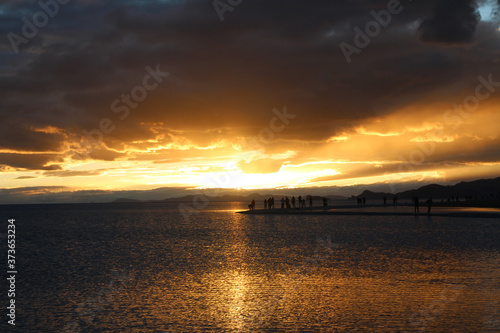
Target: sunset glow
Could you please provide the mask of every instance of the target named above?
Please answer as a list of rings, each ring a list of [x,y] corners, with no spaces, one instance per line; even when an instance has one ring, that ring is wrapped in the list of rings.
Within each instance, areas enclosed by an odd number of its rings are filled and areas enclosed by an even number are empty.
[[[347,57],[339,45],[355,43],[353,31],[373,8],[359,4],[351,4],[358,15],[347,21],[331,8],[324,8],[330,15],[329,19],[318,9],[321,20],[316,24],[304,22],[303,33],[281,31],[272,25],[261,31],[257,24],[238,26],[238,15],[242,20],[253,11],[238,10],[234,19],[225,20],[224,38],[210,21],[200,20],[192,32],[179,27],[173,17],[188,21],[198,12],[193,3],[152,1],[149,5],[133,1],[113,16],[102,15],[103,25],[94,27],[60,16],[68,30],[54,27],[43,38],[44,47],[39,50],[36,43],[23,46],[19,58],[5,52],[1,78],[4,83],[1,101],[3,116],[0,151],[1,184],[4,189],[36,188],[41,191],[93,189],[110,190],[152,189],[157,187],[260,189],[336,186],[401,182],[446,183],[498,176],[500,172],[500,112],[500,74],[497,70],[499,39],[495,1],[484,1],[462,9],[476,30],[453,30],[455,35],[448,35],[448,25],[440,26],[439,15],[446,15],[437,6],[435,12],[415,4],[412,10],[401,8],[401,14],[365,47]],[[79,31],[90,41],[104,40],[109,36],[123,36],[97,45],[70,39],[71,31]],[[208,39],[212,41],[201,63],[198,53]],[[380,45],[392,45],[390,54],[380,50]],[[135,25],[136,15],[141,16],[142,29]],[[2,4],[4,14],[13,8]],[[85,9],[85,1],[74,5]],[[278,8],[270,10],[278,17]]]

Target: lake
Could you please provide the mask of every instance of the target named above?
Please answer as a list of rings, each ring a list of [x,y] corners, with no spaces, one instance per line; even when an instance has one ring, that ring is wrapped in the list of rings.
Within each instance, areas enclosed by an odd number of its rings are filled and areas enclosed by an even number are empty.
[[[190,211],[189,220],[183,217],[177,203],[137,203],[26,205],[1,206],[3,254],[7,257],[7,219],[16,219],[16,326],[8,329],[17,332],[404,332],[498,332],[500,328],[500,221],[496,219],[446,217],[243,215],[235,212],[246,208],[246,203],[213,203],[198,211]],[[2,326],[6,327],[8,318],[4,309]],[[3,291],[3,309],[9,304]],[[4,279],[4,291],[10,287]]]

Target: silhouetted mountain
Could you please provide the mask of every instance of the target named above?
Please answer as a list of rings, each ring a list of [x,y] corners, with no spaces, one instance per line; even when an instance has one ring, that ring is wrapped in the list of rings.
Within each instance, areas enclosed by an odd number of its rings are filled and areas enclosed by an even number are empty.
[[[500,197],[500,177],[493,179],[484,179],[467,182],[461,182],[457,184],[449,186],[434,184],[423,186],[417,189],[404,191],[396,194],[399,199],[410,199],[417,196],[421,199],[427,198],[442,199],[454,198],[458,197],[463,201],[466,197],[479,199],[486,198]],[[366,190],[354,198],[364,197],[368,200],[382,200],[385,195],[389,200],[395,195],[390,193],[376,192]]]
[[[393,194],[381,192],[373,192],[369,190],[365,190],[359,195],[355,197],[363,197],[367,199],[368,200],[383,200],[384,196],[385,197],[389,200],[395,195]]]
[[[206,200],[204,199],[209,199],[209,200],[214,202],[218,201],[229,202],[248,201],[248,197],[239,195],[231,195],[213,196],[215,197],[210,196],[206,196],[202,194],[198,195],[189,195],[181,197],[172,198],[168,198],[161,200],[156,200],[154,201],[161,202],[193,202],[193,200],[202,201]]]
[[[403,192],[397,195],[403,198],[411,198],[417,196],[420,198],[436,198],[445,199],[458,196],[462,201],[467,197],[474,197],[478,198],[495,197],[500,194],[500,177],[494,179],[480,180],[468,182],[462,182],[452,186],[432,185],[424,186],[416,190],[412,190]]]
[[[93,202],[97,203],[114,202],[120,202],[124,203],[131,202],[190,202],[199,195],[213,201],[249,201],[254,200],[262,202],[272,196],[277,200],[284,196],[293,197],[312,195],[315,202],[326,196],[332,201],[337,200],[343,200],[353,193],[362,193],[357,197],[364,196],[369,200],[382,200],[385,195],[391,201],[394,193],[385,193],[384,190],[397,186],[399,190],[398,197],[404,200],[410,199],[416,195],[423,199],[432,198],[446,200],[451,197],[459,196],[462,201],[466,196],[483,200],[487,198],[499,200],[500,178],[486,179],[459,183],[451,186],[422,183],[411,183],[393,184],[381,183],[366,185],[313,187],[309,188],[297,188],[246,190],[228,189],[196,190],[188,188],[174,187],[165,187],[147,190],[80,190],[76,191],[68,187],[31,187],[0,189],[0,204],[78,203]],[[214,198],[213,194],[218,194]]]
[[[129,202],[141,202],[141,200],[132,199],[126,198],[119,198],[111,202],[126,202],[124,203]]]

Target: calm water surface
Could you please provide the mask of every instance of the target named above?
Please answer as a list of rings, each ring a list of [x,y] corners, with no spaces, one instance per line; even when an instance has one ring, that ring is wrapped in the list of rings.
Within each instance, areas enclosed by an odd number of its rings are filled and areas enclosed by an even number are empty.
[[[192,213],[188,222],[181,215],[178,204],[140,203],[109,204],[0,206],[3,229],[1,233],[6,234],[8,218],[16,218],[17,271],[16,292],[16,328],[9,331],[28,332],[409,332],[500,332],[500,221],[491,219],[337,216],[249,216],[234,213],[244,207],[244,203],[212,203],[202,211]],[[3,253],[7,253],[5,237],[1,239]],[[2,292],[3,310],[7,304],[6,294]],[[2,327],[6,327],[7,317],[4,309]],[[3,291],[9,288],[4,280]]]

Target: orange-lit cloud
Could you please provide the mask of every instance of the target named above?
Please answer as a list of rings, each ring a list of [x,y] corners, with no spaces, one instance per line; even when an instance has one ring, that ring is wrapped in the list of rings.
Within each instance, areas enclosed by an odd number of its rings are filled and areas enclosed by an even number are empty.
[[[402,13],[348,65],[338,47],[339,43],[353,38],[352,26],[362,26],[369,12],[387,2],[330,2],[314,1],[306,6],[297,2],[280,0],[276,2],[252,1],[221,25],[210,5],[200,1],[132,1],[125,7],[117,1],[98,3],[79,2],[74,4],[74,12],[55,17],[49,34],[39,36],[19,55],[12,53],[8,44],[1,44],[4,67],[0,67],[0,114],[3,120],[0,135],[0,186],[6,188],[33,186],[69,186],[73,188],[132,189],[150,186],[251,188],[316,186],[422,180],[449,181],[498,175],[500,168],[500,114],[497,107],[500,100],[500,72],[497,67],[500,44],[497,22],[481,20],[474,14],[474,1],[457,1],[454,10],[467,18],[467,29],[452,15],[444,15],[433,1],[414,2]],[[133,101],[133,92],[144,85],[148,65],[153,69],[156,65],[169,74],[140,101]],[[3,32],[15,29],[15,13],[23,6],[19,4],[1,5],[6,18],[0,25]],[[128,113],[116,112],[113,102],[129,94]],[[87,25],[79,11],[94,13],[99,25]],[[282,110],[284,105],[295,116],[281,119],[273,109]],[[213,179],[226,179],[230,179],[219,184]]]

